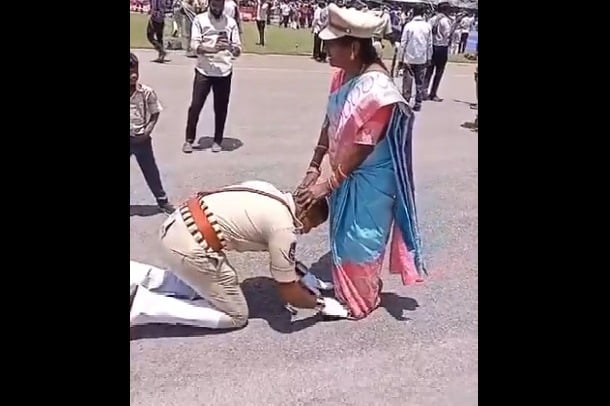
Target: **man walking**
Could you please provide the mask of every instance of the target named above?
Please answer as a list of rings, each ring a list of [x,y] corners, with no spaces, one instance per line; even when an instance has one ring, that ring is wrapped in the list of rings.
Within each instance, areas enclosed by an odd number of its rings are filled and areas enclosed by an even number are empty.
[[[200,193],[188,200],[163,223],[160,232],[161,243],[176,260],[176,267],[171,270],[217,310],[215,317],[209,328],[240,328],[247,324],[249,309],[238,280],[238,273],[229,262],[226,251],[249,252],[268,252],[270,260],[270,273],[276,281],[279,294],[285,303],[301,308],[316,308],[328,315],[347,317],[347,310],[335,299],[317,297],[301,284],[296,269],[296,233],[307,233],[324,222],[328,216],[328,206],[326,200],[322,199],[306,212],[296,205],[291,193],[283,193],[269,183],[260,181],[251,181],[209,192]]]
[[[440,83],[448,58],[448,54],[450,39],[452,32],[452,24],[450,19],[447,14],[451,5],[445,0],[438,4],[438,12],[435,16],[431,18],[429,22],[432,28],[433,42],[433,50],[431,64],[428,66],[425,77],[425,85],[428,92],[428,99],[438,102],[443,101],[437,94]],[[431,87],[429,87],[433,74],[434,74]]]
[[[193,149],[192,145],[195,140],[198,121],[201,111],[210,92],[213,91],[213,99],[215,120],[214,141],[211,152],[221,152],[231,88],[233,58],[241,55],[241,44],[238,26],[235,20],[224,13],[224,0],[210,0],[208,12],[197,15],[193,23],[191,47],[198,56],[193,87],[191,106],[189,107],[186,128],[186,140],[182,149],[184,153],[192,153]]]
[[[236,21],[240,35],[242,34],[241,19],[241,17],[239,13],[239,7],[235,1],[233,0],[225,0],[224,11],[225,15],[232,18]]]
[[[175,7],[174,16],[179,28],[179,33],[181,41],[182,47],[186,52],[186,57],[194,57],[196,56],[191,49],[191,31],[192,23],[197,13],[195,9],[194,0],[178,0]]]
[[[426,68],[432,59],[433,49],[432,31],[429,23],[425,21],[424,16],[425,8],[420,5],[416,5],[413,11],[414,18],[409,22],[405,26],[402,33],[400,47],[400,59],[403,70],[402,95],[408,103],[411,99],[413,80],[415,81],[416,91],[415,102],[413,106],[413,111],[420,111],[422,102],[425,96],[425,80]]]
[[[165,13],[165,4],[164,0],[150,0],[150,16],[147,27],[147,39],[153,46],[158,53],[158,58],[153,62],[163,63],[165,59],[166,55],[163,44],[163,37]]]

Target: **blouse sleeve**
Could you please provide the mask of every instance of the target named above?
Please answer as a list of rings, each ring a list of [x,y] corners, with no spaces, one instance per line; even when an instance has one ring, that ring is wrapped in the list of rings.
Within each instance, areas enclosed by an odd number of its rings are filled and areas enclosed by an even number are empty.
[[[354,143],[362,145],[375,145],[382,137],[392,115],[394,105],[386,105],[379,109],[358,131],[354,140]]]

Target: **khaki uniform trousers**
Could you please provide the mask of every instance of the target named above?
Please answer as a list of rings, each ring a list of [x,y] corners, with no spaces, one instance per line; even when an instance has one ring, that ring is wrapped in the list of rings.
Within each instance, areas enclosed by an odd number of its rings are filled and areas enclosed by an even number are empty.
[[[226,314],[226,318],[222,317],[219,324],[218,328],[236,328],[245,326],[248,320],[249,310],[245,297],[239,283],[236,271],[229,262],[224,252],[205,251],[195,240],[186,227],[180,213],[176,210],[163,224],[160,231],[160,238],[162,245],[170,251],[173,264],[171,271],[191,287],[219,311]]]
[[[382,61],[383,59],[383,46],[382,41],[377,39],[373,39],[373,46],[375,49],[377,53],[377,55]]]

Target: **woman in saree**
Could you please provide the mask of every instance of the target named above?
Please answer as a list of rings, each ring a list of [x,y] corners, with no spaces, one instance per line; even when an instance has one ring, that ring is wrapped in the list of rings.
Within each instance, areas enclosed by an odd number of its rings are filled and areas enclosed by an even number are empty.
[[[297,189],[297,204],[307,207],[319,199],[328,198],[331,210],[330,223],[330,238],[333,279],[337,298],[348,308],[351,319],[362,319],[380,305],[381,282],[380,275],[386,248],[391,234],[390,272],[401,274],[404,285],[421,281],[426,272],[422,257],[421,244],[416,216],[411,154],[412,144],[413,113],[392,80],[384,64],[378,57],[372,43],[373,32],[378,25],[384,23],[378,17],[352,9],[342,9],[331,3],[328,7],[329,24],[319,35],[326,43],[331,65],[339,69],[333,75],[325,120],[309,167],[303,180]],[[327,154],[333,175],[319,182],[321,163]]]

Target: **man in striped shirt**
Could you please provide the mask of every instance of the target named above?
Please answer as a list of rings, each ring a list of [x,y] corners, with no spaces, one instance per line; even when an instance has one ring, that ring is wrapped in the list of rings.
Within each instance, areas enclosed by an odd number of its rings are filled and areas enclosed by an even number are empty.
[[[166,56],[166,51],[164,50],[163,41],[164,21],[165,17],[166,5],[165,0],[150,0],[150,18],[147,27],[147,38],[148,40],[158,52],[158,57],[155,62],[163,63]]]

